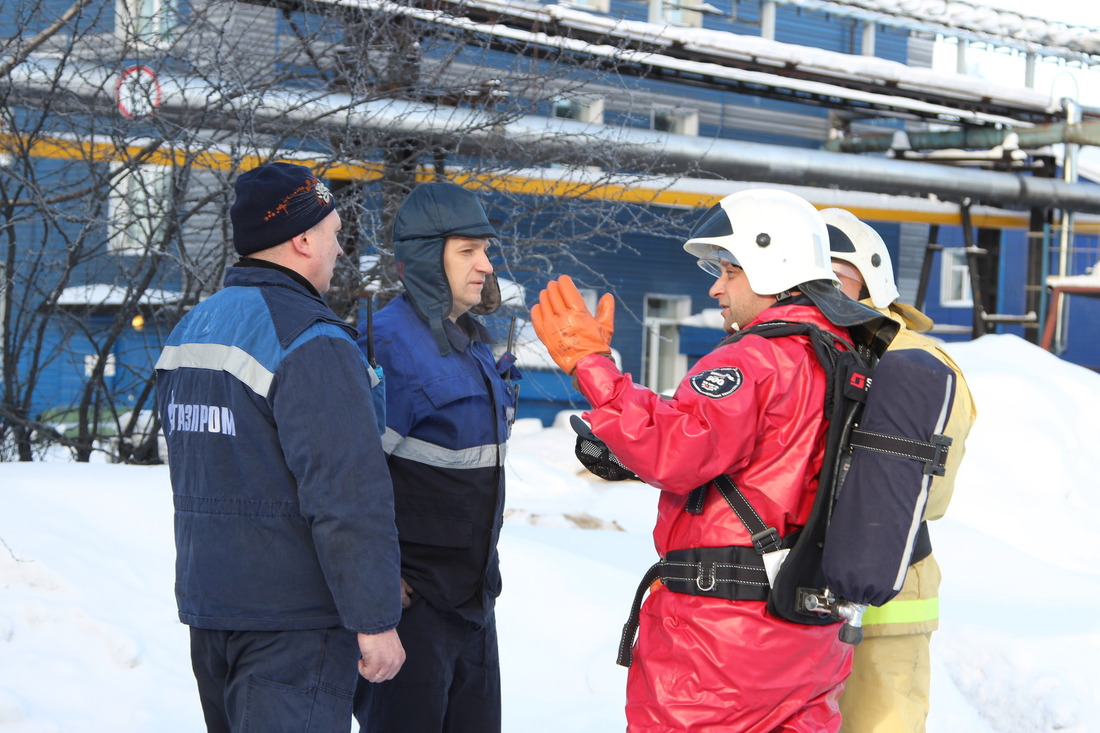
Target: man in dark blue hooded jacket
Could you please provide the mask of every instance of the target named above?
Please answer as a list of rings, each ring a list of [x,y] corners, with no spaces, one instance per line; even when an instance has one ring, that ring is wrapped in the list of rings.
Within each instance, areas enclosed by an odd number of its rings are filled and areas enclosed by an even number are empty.
[[[386,376],[386,430],[382,439],[393,481],[406,605],[398,630],[407,653],[407,663],[393,679],[376,685],[360,680],[355,712],[364,730],[412,733],[456,732],[489,733],[500,730],[500,683],[494,605],[501,588],[497,549],[504,502],[504,454],[516,403],[510,380],[518,378],[510,355],[495,361],[486,328],[469,314],[491,313],[501,300],[487,249],[496,234],[475,194],[454,184],[434,181],[415,188],[397,212],[393,228],[394,261],[405,291],[377,313],[373,323],[377,357]],[[360,346],[365,348],[366,332],[360,331]]]

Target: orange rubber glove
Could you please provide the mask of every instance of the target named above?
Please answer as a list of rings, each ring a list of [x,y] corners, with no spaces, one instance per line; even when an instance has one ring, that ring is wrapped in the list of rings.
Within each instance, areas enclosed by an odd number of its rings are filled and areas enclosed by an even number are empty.
[[[609,293],[605,293],[600,299],[597,304],[596,312],[594,316],[600,330],[600,335],[605,342],[609,347],[612,340],[614,329],[614,318],[615,306],[613,296]]]
[[[562,276],[556,281],[549,282],[546,289],[540,292],[539,301],[531,310],[532,324],[539,339],[544,344],[555,363],[569,375],[573,375],[578,361],[590,354],[610,354],[609,342],[614,330],[614,300],[610,294],[605,294],[600,300],[595,318],[589,311],[581,295],[569,276]]]

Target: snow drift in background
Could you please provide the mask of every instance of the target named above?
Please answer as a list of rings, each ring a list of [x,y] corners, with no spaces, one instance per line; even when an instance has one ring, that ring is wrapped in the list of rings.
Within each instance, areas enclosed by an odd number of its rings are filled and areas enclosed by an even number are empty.
[[[932,733],[1003,731],[1090,731],[1100,719],[1100,673],[1093,661],[1100,655],[1100,529],[1100,376],[1061,360],[1013,336],[987,336],[970,343],[947,345],[967,376],[979,411],[948,517],[932,526],[932,539],[944,573],[941,629],[933,638]],[[189,661],[187,630],[177,620],[173,594],[172,504],[167,468],[55,463],[0,464],[0,730],[4,733],[188,733],[204,729]],[[510,445],[506,527],[500,545],[505,590],[499,604],[505,731],[531,733],[622,731],[625,671],[613,664],[618,640],[638,579],[655,558],[649,531],[655,517],[656,491],[635,482],[603,483],[583,472],[573,455],[574,434],[567,427],[543,429],[537,421],[519,421]]]

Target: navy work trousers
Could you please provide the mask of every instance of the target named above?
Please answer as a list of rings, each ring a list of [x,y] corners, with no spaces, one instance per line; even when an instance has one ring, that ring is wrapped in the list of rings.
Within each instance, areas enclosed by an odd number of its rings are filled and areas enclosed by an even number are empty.
[[[223,631],[192,628],[191,633],[192,664],[208,731],[214,733],[349,733],[355,686],[359,678],[357,664],[360,653],[355,633],[340,628],[296,631]]]
[[[486,626],[478,626],[452,612],[436,609],[423,599],[414,597],[412,605],[404,611],[398,631],[407,659],[394,679],[381,683],[371,683],[361,679],[356,693],[355,714],[364,733],[499,733],[501,726],[500,676],[495,617],[491,613]]]

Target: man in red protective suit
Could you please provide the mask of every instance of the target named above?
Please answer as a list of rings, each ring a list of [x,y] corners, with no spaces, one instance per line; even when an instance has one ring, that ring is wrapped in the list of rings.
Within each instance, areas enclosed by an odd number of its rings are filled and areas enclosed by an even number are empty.
[[[613,299],[604,295],[593,317],[569,277],[548,284],[531,314],[536,332],[557,364],[571,376],[593,409],[585,415],[595,433],[624,465],[661,492],[654,540],[662,559],[689,548],[720,548],[753,559],[756,574],[740,581],[713,569],[695,582],[702,592],[725,582],[729,596],[675,591],[658,579],[644,602],[627,685],[627,725],[631,732],[706,731],[838,731],[840,724],[838,700],[851,664],[851,647],[838,640],[837,627],[801,625],[782,620],[766,611],[767,577],[752,537],[713,480],[725,473],[764,521],[784,536],[806,523],[815,494],[824,451],[826,377],[807,336],[729,338],[693,366],[670,399],[637,385],[607,357],[613,326]],[[807,322],[832,335],[843,346],[851,342],[846,326],[867,321],[866,309],[840,295],[830,264],[827,228],[817,211],[805,200],[783,191],[760,189],[728,195],[703,216],[683,248],[716,278],[708,294],[718,301],[727,333],[770,321]]]

